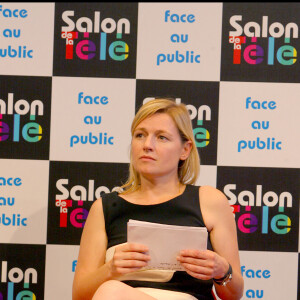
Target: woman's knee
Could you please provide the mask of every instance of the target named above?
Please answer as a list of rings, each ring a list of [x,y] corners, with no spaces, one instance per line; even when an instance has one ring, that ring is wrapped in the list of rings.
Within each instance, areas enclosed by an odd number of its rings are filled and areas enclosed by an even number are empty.
[[[93,297],[92,300],[96,300],[115,299],[122,299],[122,294],[123,296],[125,291],[126,292],[127,285],[119,281],[115,280],[110,280],[105,282],[98,288]]]

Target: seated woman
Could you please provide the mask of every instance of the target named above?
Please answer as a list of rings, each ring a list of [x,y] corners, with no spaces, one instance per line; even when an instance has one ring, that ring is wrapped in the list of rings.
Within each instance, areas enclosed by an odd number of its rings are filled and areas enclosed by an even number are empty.
[[[133,121],[131,129],[132,134],[129,176],[120,193],[116,192],[105,194],[94,202],[90,210],[82,235],[78,260],[73,285],[73,300],[134,300],[169,299],[173,300],[214,299],[212,291],[213,284],[219,298],[232,300],[241,298],[243,293],[243,279],[241,275],[235,219],[226,197],[221,191],[209,186],[198,187],[193,185],[198,177],[200,161],[194,139],[192,125],[186,106],[167,99],[155,99],[144,104],[137,113]],[[206,227],[209,233],[208,250],[188,249],[183,248],[177,258],[186,271],[148,270],[143,269],[150,260],[147,245],[127,243],[127,223],[129,219],[174,225]]]

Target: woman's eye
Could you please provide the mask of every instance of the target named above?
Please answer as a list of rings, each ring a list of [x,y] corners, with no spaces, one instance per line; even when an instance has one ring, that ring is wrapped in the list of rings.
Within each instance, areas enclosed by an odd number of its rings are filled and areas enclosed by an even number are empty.
[[[161,135],[160,134],[159,139],[163,140],[167,140],[167,137]]]
[[[142,133],[136,133],[135,136],[136,138],[140,138],[144,136],[143,135]]]

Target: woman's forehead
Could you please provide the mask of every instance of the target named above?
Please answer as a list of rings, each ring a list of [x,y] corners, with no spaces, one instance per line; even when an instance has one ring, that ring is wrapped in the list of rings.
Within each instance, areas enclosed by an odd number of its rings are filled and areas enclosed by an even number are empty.
[[[157,113],[155,114],[150,116],[141,121],[136,127],[136,129],[142,128],[149,129],[161,129],[167,130],[167,129],[171,130],[173,129],[177,129],[177,127],[175,123],[171,117],[166,113]]]

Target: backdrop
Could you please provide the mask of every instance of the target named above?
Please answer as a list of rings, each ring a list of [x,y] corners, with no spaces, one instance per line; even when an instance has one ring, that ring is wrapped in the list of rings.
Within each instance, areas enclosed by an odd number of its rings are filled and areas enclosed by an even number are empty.
[[[141,104],[157,96],[168,96],[188,105],[201,162],[201,170],[197,184],[217,187],[226,195],[235,215],[240,251],[242,273],[245,281],[244,299],[299,299],[299,122],[300,68],[298,53],[300,48],[299,33],[300,3],[78,3],[0,3],[0,244],[0,300],[7,299],[71,299],[71,289],[77,258],[81,233],[91,205],[95,199],[121,185],[126,178],[129,159],[130,125],[136,111]]]

